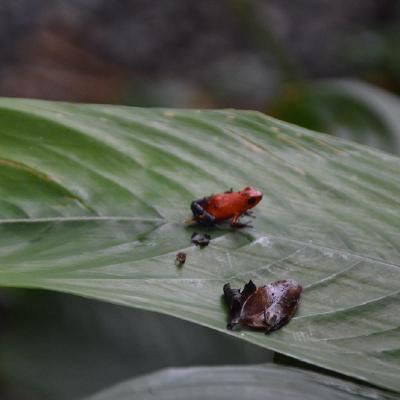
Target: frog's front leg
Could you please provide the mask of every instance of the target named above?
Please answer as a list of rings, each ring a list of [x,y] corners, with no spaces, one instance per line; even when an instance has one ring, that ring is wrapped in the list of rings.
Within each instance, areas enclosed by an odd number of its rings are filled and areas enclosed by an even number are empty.
[[[250,224],[240,223],[238,221],[242,214],[238,214],[234,215],[230,223],[232,227],[238,228],[253,227]]]
[[[204,198],[202,199],[196,200],[191,203],[191,208],[193,215],[194,219],[199,222],[204,222],[208,224],[212,224],[215,220],[215,217],[213,216],[204,209],[205,206],[208,202],[208,198]]]

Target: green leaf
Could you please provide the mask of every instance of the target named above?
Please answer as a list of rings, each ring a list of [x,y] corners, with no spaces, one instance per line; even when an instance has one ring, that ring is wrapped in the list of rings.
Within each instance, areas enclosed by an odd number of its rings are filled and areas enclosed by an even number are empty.
[[[233,399],[254,400],[262,399],[269,400],[311,399],[344,400],[371,399],[371,400],[396,398],[386,393],[364,387],[342,380],[306,371],[271,365],[261,366],[213,367],[170,369],[137,378],[120,384],[90,397],[86,400],[126,400],[131,399],[144,400],[156,398],[162,400],[172,399],[176,400],[187,399],[212,399],[229,400]]]
[[[274,113],[278,118],[315,130],[328,133],[375,147],[396,154],[400,154],[400,101],[398,97],[371,85],[353,80],[329,80],[291,88],[288,92],[274,107]]]
[[[269,349],[385,387],[400,391],[400,315],[399,311],[400,285],[400,214],[400,159],[381,152],[333,137],[313,133],[254,112],[230,111],[161,110],[97,105],[79,105],[23,100],[2,99],[0,103],[0,283],[4,286],[52,289],[173,315],[238,337]],[[221,297],[223,284],[227,282],[238,288],[251,278],[258,284],[285,278],[297,279],[305,288],[299,313],[286,327],[268,336],[253,331],[231,332],[226,330],[226,311]],[[190,200],[231,188],[240,189],[250,184],[262,190],[266,196],[255,210],[254,229],[233,230],[228,227],[210,229],[213,240],[203,251],[190,245],[190,235],[198,227],[188,227],[182,223],[190,214]],[[176,251],[187,252],[187,262],[181,269],[174,264]]]

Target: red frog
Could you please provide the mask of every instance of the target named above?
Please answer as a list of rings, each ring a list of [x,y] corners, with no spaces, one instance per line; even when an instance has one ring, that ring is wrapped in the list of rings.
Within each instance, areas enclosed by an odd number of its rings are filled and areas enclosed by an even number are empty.
[[[248,210],[256,206],[261,200],[263,196],[262,192],[252,187],[249,186],[240,191],[234,193],[232,189],[230,191],[196,200],[191,203],[191,208],[194,220],[200,223],[208,224],[208,225],[230,219],[230,223],[232,227],[241,228],[250,225],[238,223],[238,221],[241,216],[248,213]]]

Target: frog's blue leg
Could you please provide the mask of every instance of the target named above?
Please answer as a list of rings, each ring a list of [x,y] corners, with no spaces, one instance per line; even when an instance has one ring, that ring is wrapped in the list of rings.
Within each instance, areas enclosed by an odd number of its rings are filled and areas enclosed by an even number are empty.
[[[205,212],[204,207],[207,203],[209,198],[204,198],[202,199],[196,200],[191,203],[191,208],[193,215],[194,219],[195,219],[199,222],[205,223],[207,224],[211,224],[214,222],[215,218],[210,214],[206,211]]]
[[[206,203],[205,199],[199,199],[201,200],[196,200],[191,203],[191,209],[194,217],[200,217],[205,212],[203,207]]]

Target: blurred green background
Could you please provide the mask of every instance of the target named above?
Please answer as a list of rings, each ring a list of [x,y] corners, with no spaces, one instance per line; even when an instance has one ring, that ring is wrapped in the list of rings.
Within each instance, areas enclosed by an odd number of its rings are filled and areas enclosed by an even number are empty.
[[[400,3],[395,0],[297,0],[166,1],[156,0],[1,0],[0,5],[0,95],[80,102],[110,103],[143,106],[254,109],[307,128],[338,135],[394,153],[400,153],[400,104],[397,96],[400,91]],[[0,291],[0,397],[7,400],[72,399],[86,395],[123,379],[169,366],[206,365],[267,362],[272,360],[272,353],[197,326],[165,316],[48,292],[6,290]]]

